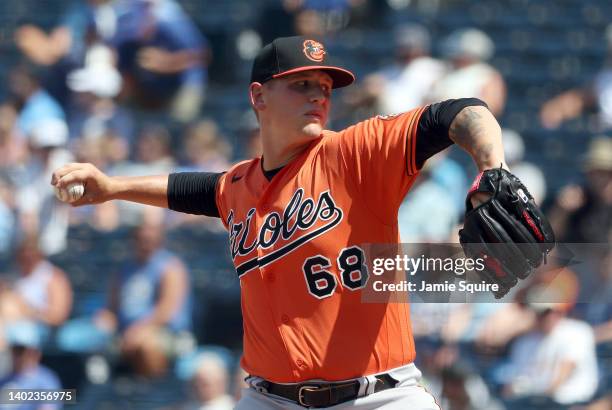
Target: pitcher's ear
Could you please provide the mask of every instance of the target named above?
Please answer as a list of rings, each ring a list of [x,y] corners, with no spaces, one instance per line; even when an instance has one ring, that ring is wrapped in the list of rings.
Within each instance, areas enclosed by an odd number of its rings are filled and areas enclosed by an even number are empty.
[[[254,109],[258,111],[265,109],[265,100],[263,94],[263,84],[256,82],[252,82],[249,87],[249,95],[251,104]]]

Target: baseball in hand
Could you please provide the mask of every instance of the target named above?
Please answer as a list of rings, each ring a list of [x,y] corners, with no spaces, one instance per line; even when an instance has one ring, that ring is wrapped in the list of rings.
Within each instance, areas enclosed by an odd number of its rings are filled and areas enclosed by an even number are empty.
[[[58,199],[63,202],[71,203],[76,201],[82,197],[84,193],[85,189],[84,184],[80,183],[74,183],[70,184],[66,187],[61,189],[54,187],[55,194]]]

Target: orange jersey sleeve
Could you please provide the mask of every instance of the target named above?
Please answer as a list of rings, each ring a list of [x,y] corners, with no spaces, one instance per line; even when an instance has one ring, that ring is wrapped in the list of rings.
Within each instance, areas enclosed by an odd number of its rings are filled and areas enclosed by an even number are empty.
[[[345,175],[355,184],[355,188],[359,195],[376,215],[386,223],[391,224],[396,222],[398,208],[418,173],[415,157],[416,140],[419,120],[426,106],[412,111],[393,116],[377,116],[359,123],[340,132],[340,137],[338,141],[338,155],[344,169]]]
[[[233,185],[243,177],[247,171],[252,165],[255,160],[249,160],[240,162],[231,167],[227,172],[220,177],[216,187],[215,200],[221,221],[227,230],[228,228],[228,199],[235,195],[241,195],[238,192],[234,193],[232,189]]]

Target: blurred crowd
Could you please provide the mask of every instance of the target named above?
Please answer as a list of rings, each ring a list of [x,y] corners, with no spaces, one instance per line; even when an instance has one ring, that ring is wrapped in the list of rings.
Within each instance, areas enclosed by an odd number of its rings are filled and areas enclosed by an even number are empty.
[[[225,94],[224,84],[208,71],[220,46],[206,35],[207,27],[189,12],[189,0],[90,0],[65,3],[65,9],[51,25],[41,23],[32,11],[14,27],[11,42],[17,63],[5,69],[0,104],[0,388],[78,388],[95,396],[95,386],[112,386],[105,393],[125,397],[169,378],[185,393],[144,408],[230,410],[244,385],[244,373],[239,367],[241,322],[231,315],[215,320],[224,311],[239,310],[239,296],[213,306],[202,299],[202,272],[208,272],[180,249],[189,231],[206,240],[190,245],[211,247],[207,257],[220,259],[226,275],[233,274],[228,258],[215,250],[225,246],[221,223],[211,218],[182,215],[121,202],[74,209],[56,199],[50,183],[51,171],[68,162],[90,162],[110,175],[141,175],[188,171],[222,171],[238,160],[260,155],[256,120],[245,106],[247,81],[233,129],[210,114],[209,106]],[[574,87],[544,96],[534,128],[576,153],[573,163],[554,164],[573,179],[550,184],[557,175],[542,167],[529,145],[533,140],[506,126],[508,83],[494,62],[496,43],[479,25],[433,33],[428,22],[418,22],[420,13],[433,11],[416,1],[413,21],[378,28],[394,59],[370,62],[357,84],[334,98],[333,126],[381,114],[392,114],[448,98],[477,97],[485,101],[501,123],[507,164],[544,208],[561,243],[584,245],[586,259],[571,266],[562,249],[550,257],[548,274],[539,275],[504,303],[412,303],[412,317],[420,367],[428,386],[446,409],[612,409],[612,51],[612,23],[599,34],[609,53],[602,56],[600,72]],[[345,32],[371,30],[382,9],[389,13],[412,2],[363,0],[287,0],[263,3],[252,27],[236,37],[237,55],[255,55],[256,49],[276,36],[298,34],[338,38]],[[457,243],[464,207],[464,197],[476,170],[453,148],[429,160],[398,213],[404,243]],[[84,272],[97,291],[78,286],[79,258],[106,258],[95,246],[112,236],[118,260],[102,260],[97,270]],[[583,135],[580,148],[562,140],[564,124],[585,115],[595,115],[595,126]],[[92,233],[93,249],[81,250],[71,234],[82,227]],[[63,365],[62,360],[78,356],[83,377]],[[234,292],[239,292],[238,280],[226,279]]]

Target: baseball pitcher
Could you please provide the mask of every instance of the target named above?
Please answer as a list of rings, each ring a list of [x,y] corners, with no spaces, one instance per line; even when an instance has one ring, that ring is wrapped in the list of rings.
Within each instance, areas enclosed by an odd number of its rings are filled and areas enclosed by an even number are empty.
[[[552,231],[523,184],[506,169],[499,125],[482,101],[471,98],[445,101],[393,116],[371,118],[338,132],[326,130],[333,89],[350,85],[355,79],[349,70],[328,64],[329,53],[320,41],[301,37],[278,38],[263,48],[254,61],[249,89],[250,102],[259,120],[264,156],[239,163],[224,173],[184,173],[144,177],[108,177],[90,164],[69,164],[53,173],[52,184],[60,189],[78,181],[85,185],[85,195],[73,205],[85,205],[118,199],[165,207],[176,211],[219,217],[228,230],[231,255],[241,284],[244,333],[242,366],[249,374],[249,387],[236,407],[241,410],[318,408],[401,409],[439,409],[433,397],[419,384],[420,372],[414,365],[415,351],[411,329],[409,307],[406,303],[361,303],[361,292],[369,277],[362,243],[399,243],[397,211],[427,158],[455,143],[469,152],[481,172],[468,194],[466,222],[460,238],[468,255],[485,253],[498,262],[485,272],[487,281],[500,284],[500,297],[538,265],[554,243]],[[515,246],[501,254],[486,245],[492,242],[528,244],[527,249]]]

